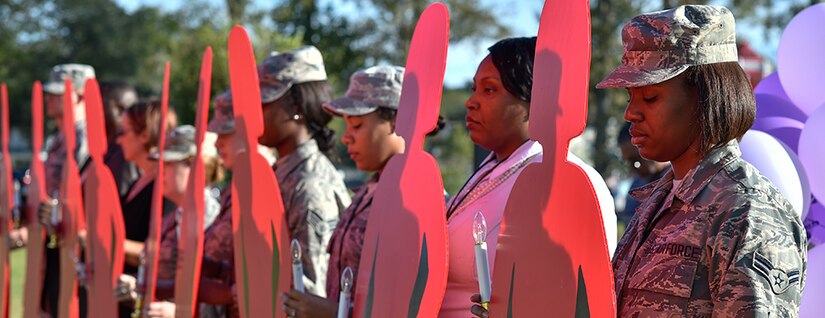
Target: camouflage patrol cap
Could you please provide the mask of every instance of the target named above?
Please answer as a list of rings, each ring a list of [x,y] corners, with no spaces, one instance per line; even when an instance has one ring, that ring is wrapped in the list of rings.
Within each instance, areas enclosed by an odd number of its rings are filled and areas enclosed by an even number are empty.
[[[195,143],[195,128],[190,125],[183,125],[175,128],[167,133],[164,148],[162,161],[169,162],[184,160],[193,157],[197,154],[197,147]],[[160,157],[158,152],[152,152],[149,156],[150,159],[155,160],[159,160]]]
[[[401,93],[403,79],[405,68],[397,66],[377,66],[357,71],[351,76],[348,89],[344,96],[323,104],[324,109],[338,116],[346,115],[351,116],[359,116],[371,113],[380,107],[384,107],[393,109],[397,109],[399,104]]]
[[[209,121],[207,131],[219,134],[226,134],[235,132],[234,114],[232,104],[232,98],[231,91],[227,90],[216,97],[214,103],[214,112],[212,120]]]
[[[302,48],[282,53],[274,52],[261,63],[258,67],[258,74],[260,83],[261,103],[268,103],[278,99],[295,84],[317,81],[322,81],[327,80],[327,76],[320,51],[313,46],[307,46]]]
[[[95,78],[95,72],[93,67],[83,64],[61,64],[53,67],[48,80],[43,86],[44,92],[54,95],[61,95],[64,91],[64,79],[71,79],[73,89],[82,96],[86,80],[91,78]]]
[[[639,15],[624,26],[622,33],[624,51],[621,64],[595,87],[600,88],[638,87],[657,84],[675,77],[692,66],[726,62],[738,62],[734,17],[728,9],[722,6],[702,5],[684,5],[672,9]]]

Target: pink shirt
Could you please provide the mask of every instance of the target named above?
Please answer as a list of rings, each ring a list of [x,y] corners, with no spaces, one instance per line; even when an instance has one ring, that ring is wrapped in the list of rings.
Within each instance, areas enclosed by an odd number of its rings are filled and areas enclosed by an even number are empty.
[[[439,318],[465,318],[471,316],[470,309],[473,304],[470,300],[471,295],[479,293],[474,247],[475,241],[472,234],[472,224],[477,210],[483,213],[487,226],[487,236],[488,258],[491,276],[494,270],[497,241],[503,214],[508,199],[518,175],[528,164],[541,162],[542,146],[537,142],[530,140],[521,145],[517,150],[501,163],[495,162],[491,154],[460,192],[454,196],[448,204],[449,266],[447,286]],[[593,185],[602,213],[608,246],[611,256],[616,244],[616,218],[612,195],[598,172],[570,152],[567,160],[583,169]]]

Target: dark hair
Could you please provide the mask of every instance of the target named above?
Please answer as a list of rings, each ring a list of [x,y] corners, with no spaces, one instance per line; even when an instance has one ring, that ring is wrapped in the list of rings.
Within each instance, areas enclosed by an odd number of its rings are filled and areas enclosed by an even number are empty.
[[[155,98],[141,101],[126,110],[124,114],[132,123],[135,135],[145,132],[149,135],[147,143],[143,145],[145,150],[150,151],[157,146],[160,137],[161,119],[161,103],[159,99]],[[166,121],[166,127],[167,131],[173,129],[177,124],[177,116],[173,109],[169,108],[167,112]]]
[[[620,145],[631,140],[632,136],[630,135],[629,131],[631,124],[630,122],[625,122],[620,129],[617,136],[617,143]]]
[[[700,133],[700,151],[704,153],[712,149],[722,147],[733,139],[740,139],[752,125],[756,114],[756,103],[751,84],[741,66],[736,61],[703,65],[691,66],[685,71],[686,75],[685,82],[688,87],[697,89],[699,98],[695,121],[699,125]]]
[[[510,38],[502,40],[496,43],[488,49],[492,62],[500,74],[504,88],[510,93],[519,99],[528,103],[531,101],[531,93],[533,81],[533,67],[535,55],[537,37],[520,37],[518,38]]]
[[[279,100],[284,105],[292,105],[298,108],[296,110],[304,119],[307,127],[313,139],[315,139],[321,152],[326,152],[332,148],[334,144],[334,131],[328,128],[327,125],[332,119],[332,115],[323,110],[323,103],[331,100],[333,96],[332,89],[328,81],[314,81],[293,85]]]
[[[376,111],[378,114],[380,119],[392,122],[394,131],[394,127],[395,121],[397,114],[397,109],[390,108],[386,107],[379,107]],[[438,132],[444,128],[446,124],[446,120],[443,116],[439,115],[437,120],[436,127],[425,136],[435,136]]]
[[[116,132],[119,125],[119,119],[124,110],[134,105],[138,100],[138,95],[136,89],[131,85],[123,81],[102,81],[99,86],[102,99],[107,138],[111,144],[116,137]]]

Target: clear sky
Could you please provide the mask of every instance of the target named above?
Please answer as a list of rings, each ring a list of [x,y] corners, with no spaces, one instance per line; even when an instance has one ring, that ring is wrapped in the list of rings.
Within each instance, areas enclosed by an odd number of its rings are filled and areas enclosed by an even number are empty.
[[[493,44],[495,39],[469,43],[461,43],[449,46],[445,80],[445,84],[452,87],[460,86],[470,81],[478,64],[486,54],[486,48]],[[487,3],[498,12],[502,22],[511,29],[513,36],[533,36],[537,34],[538,28],[538,20],[536,16],[544,2],[540,0],[478,0]],[[762,33],[762,29],[739,21],[737,27],[740,39],[749,42],[754,49],[771,60],[775,60],[780,34],[773,34],[766,40]],[[177,0],[115,0],[128,11],[132,11],[141,6],[158,6],[167,10],[174,10],[180,7],[185,1]],[[253,6],[264,8],[272,6],[272,2],[264,0],[253,0]],[[353,6],[342,5],[341,9],[344,14],[355,14],[356,10]],[[226,5],[224,0],[205,0],[222,7]],[[725,4],[726,0],[716,0],[715,3]],[[773,10],[783,10],[779,3]],[[337,0],[324,0],[337,2]]]

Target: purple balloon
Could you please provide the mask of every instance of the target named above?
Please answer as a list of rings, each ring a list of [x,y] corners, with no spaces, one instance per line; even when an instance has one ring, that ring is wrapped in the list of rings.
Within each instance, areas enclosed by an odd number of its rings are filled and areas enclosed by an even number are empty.
[[[794,17],[783,32],[777,54],[778,72],[783,88],[792,102],[807,114],[812,114],[816,108],[825,103],[825,95],[823,91],[825,80],[825,42],[825,2],[807,8]]]
[[[802,220],[806,198],[804,196],[802,183],[792,159],[781,143],[773,137],[764,132],[753,130],[749,130],[743,137],[740,143],[740,147],[742,155],[742,159],[750,163],[760,171],[783,195],[791,204],[798,217]]]
[[[801,122],[790,118],[774,116],[772,117],[757,118],[753,124],[752,129],[764,132],[774,137],[790,147],[793,151],[798,153],[799,138],[803,128],[805,125]]]
[[[757,122],[760,118],[773,117],[786,117],[801,122],[806,122],[808,115],[788,100],[779,96],[762,93],[756,93],[755,96],[757,109],[756,116]]]
[[[811,191],[816,198],[821,202],[825,202],[825,164],[823,164],[825,156],[825,104],[811,114],[803,129],[799,139],[799,146],[798,151],[799,157],[805,168],[810,185]]]
[[[808,236],[808,242],[817,246],[825,245],[825,205],[820,202],[815,202],[810,208],[809,213],[804,223]],[[820,247],[824,249],[825,247]]]
[[[816,246],[808,251],[807,256],[807,272],[804,291],[801,301],[799,313],[799,317],[806,318],[822,317],[823,312],[825,312],[825,284],[825,246]]]
[[[754,91],[755,94],[759,94],[770,95],[775,96],[787,101],[791,101],[790,100],[781,84],[778,73],[774,72],[760,80]]]

